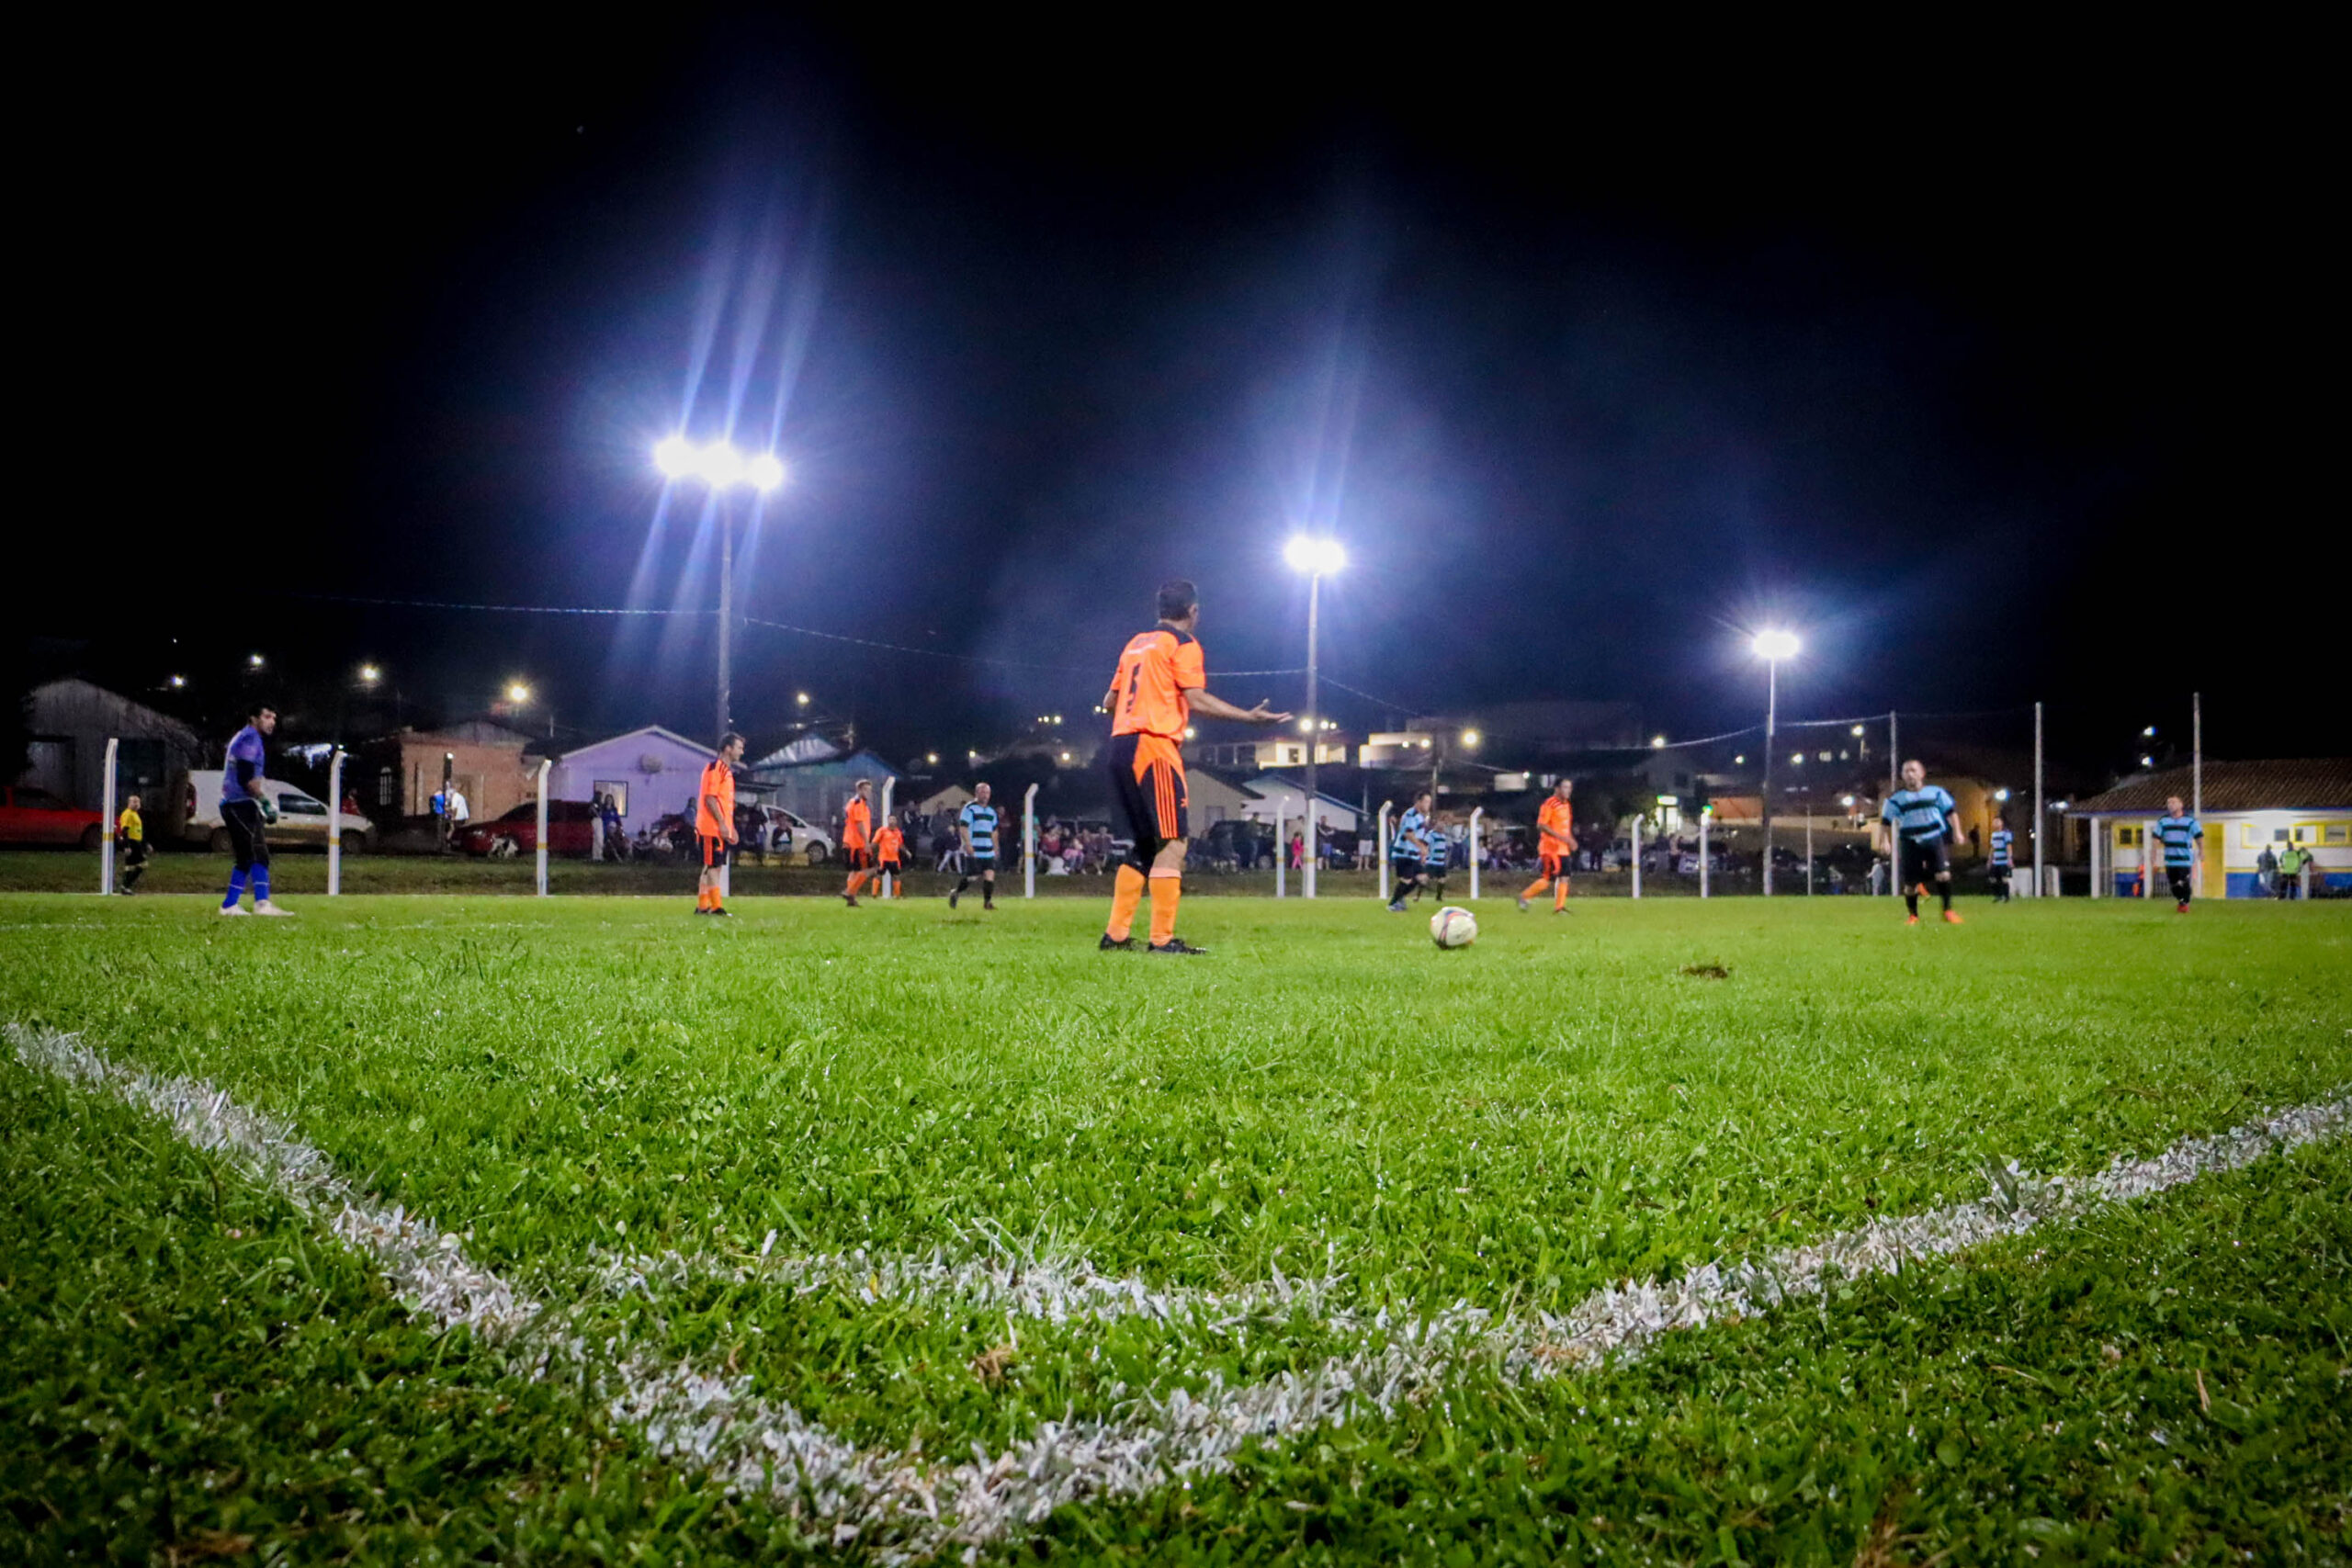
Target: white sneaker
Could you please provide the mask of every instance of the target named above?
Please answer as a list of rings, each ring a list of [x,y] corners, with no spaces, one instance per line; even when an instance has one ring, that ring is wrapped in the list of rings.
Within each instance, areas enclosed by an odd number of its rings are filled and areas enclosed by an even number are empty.
[[[251,913],[241,905],[225,905],[219,908],[217,912],[222,916],[246,917]]]
[[[264,901],[255,905],[252,913],[261,916],[290,918],[294,913],[276,906],[273,902]]]

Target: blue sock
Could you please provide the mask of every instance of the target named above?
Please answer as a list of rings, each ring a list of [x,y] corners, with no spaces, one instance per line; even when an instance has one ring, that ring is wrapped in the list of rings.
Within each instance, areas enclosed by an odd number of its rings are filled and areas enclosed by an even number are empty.
[[[256,904],[268,901],[270,897],[270,883],[269,869],[266,863],[253,867],[251,881]]]
[[[247,876],[246,871],[242,868],[232,869],[223,908],[232,908],[237,906],[243,893]]]

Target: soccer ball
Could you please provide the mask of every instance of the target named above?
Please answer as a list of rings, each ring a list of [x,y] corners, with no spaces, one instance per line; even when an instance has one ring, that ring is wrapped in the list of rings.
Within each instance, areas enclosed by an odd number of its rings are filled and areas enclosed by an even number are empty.
[[[1432,916],[1430,925],[1431,939],[1442,950],[1465,947],[1475,941],[1477,933],[1476,922],[1470,911],[1458,907],[1449,906],[1440,909]]]

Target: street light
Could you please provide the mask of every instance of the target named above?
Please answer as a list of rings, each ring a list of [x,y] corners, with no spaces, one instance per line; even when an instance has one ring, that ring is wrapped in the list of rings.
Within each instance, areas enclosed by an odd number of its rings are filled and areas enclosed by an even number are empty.
[[[505,694],[508,701],[516,705],[526,705],[530,701],[531,690],[527,684],[516,679],[507,685]]]
[[[357,678],[362,685],[371,687],[378,683],[381,677],[381,671],[379,666],[372,663],[364,663],[358,668]]]
[[[1462,731],[1461,742],[1465,749],[1475,750],[1481,744],[1481,732],[1474,728]]]
[[[169,677],[169,685],[174,689],[183,689],[187,683],[185,676],[178,674],[174,674]]]
[[[1285,546],[1284,558],[1289,566],[1309,577],[1306,671],[1304,708],[1309,716],[1315,715],[1317,705],[1319,592],[1322,577],[1345,568],[1345,549],[1336,538],[1301,534],[1294,536]],[[1305,897],[1316,897],[1316,877],[1318,840],[1317,830],[1317,761],[1320,744],[1310,719],[1305,727],[1309,736],[1305,770],[1305,852],[1303,873]]]
[[[656,467],[668,481],[699,480],[718,500],[721,547],[717,663],[717,733],[731,729],[731,653],[733,536],[725,499],[729,491],[746,487],[762,496],[784,485],[786,476],[783,463],[772,453],[745,456],[722,440],[698,447],[678,434],[656,443],[652,456]]]
[[[1795,657],[1800,644],[1794,633],[1775,627],[1758,632],[1753,639],[1753,651],[1768,664],[1768,699],[1761,808],[1763,844],[1762,893],[1769,897],[1772,892],[1772,750],[1777,728],[1777,671],[1780,661]]]
[[[249,655],[248,661],[248,669],[258,670],[264,667],[265,660],[262,655],[256,652]]]

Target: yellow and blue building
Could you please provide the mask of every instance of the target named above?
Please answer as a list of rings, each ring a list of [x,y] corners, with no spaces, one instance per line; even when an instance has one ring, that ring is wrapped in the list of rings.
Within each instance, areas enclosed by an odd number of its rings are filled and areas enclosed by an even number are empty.
[[[2070,804],[2065,814],[2086,824],[2090,847],[2092,896],[2136,897],[2143,891],[2143,867],[2160,863],[2160,852],[2152,853],[2150,829],[2173,795],[2188,803],[2203,826],[2201,880],[2202,897],[2254,897],[2263,896],[2257,862],[2267,848],[2276,859],[2296,845],[2312,853],[2313,895],[2352,896],[2352,759],[2204,762],[2201,771],[2201,810],[2197,770],[2183,767],[2132,777],[2099,795]],[[2161,875],[2154,892],[2163,895]]]

